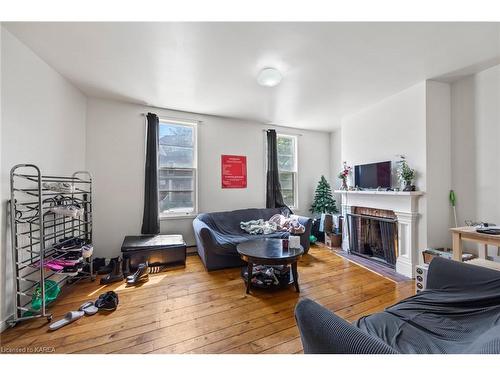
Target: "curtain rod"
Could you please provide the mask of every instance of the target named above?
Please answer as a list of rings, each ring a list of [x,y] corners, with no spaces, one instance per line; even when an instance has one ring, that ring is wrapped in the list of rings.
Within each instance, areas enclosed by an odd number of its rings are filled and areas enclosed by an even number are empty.
[[[176,121],[186,123],[192,123],[190,124],[197,123],[202,123],[202,121],[201,120],[197,120],[182,118],[175,117],[169,116],[163,116],[157,115],[161,121],[161,119]],[[147,113],[141,113],[142,116],[146,117],[147,115]]]
[[[304,135],[300,133],[290,133],[284,132],[280,134],[287,135],[302,136]],[[271,129],[262,129],[262,131],[267,133],[269,131],[267,130],[271,130]]]

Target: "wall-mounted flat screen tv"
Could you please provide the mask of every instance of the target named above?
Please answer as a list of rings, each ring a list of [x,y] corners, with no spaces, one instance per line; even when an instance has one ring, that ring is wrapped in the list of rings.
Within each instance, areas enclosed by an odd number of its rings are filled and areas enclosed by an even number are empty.
[[[355,166],[355,185],[361,188],[366,189],[387,188],[391,187],[391,161],[381,162],[368,164],[358,165]]]

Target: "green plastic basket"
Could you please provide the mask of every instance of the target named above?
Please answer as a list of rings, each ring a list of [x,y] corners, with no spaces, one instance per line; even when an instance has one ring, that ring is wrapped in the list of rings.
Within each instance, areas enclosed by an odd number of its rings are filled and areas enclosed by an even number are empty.
[[[58,283],[52,280],[45,280],[44,284],[45,288],[45,304],[47,305],[55,301],[60,293],[61,289]],[[41,309],[42,303],[41,292],[41,288],[38,283],[35,287],[33,294],[31,306],[33,310],[37,311]]]

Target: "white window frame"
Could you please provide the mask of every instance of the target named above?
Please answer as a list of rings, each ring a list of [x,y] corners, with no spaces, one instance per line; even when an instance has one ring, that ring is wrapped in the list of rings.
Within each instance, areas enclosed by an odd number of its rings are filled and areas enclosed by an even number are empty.
[[[281,133],[277,133],[277,138],[281,137],[284,138],[292,138],[294,141],[294,171],[290,172],[294,174],[293,184],[294,200],[293,205],[289,208],[297,210],[299,209],[298,190],[298,135]],[[288,170],[283,172],[289,172]],[[278,168],[279,170],[279,163]]]
[[[198,121],[182,120],[165,117],[159,117],[159,127],[163,123],[189,127],[193,128],[194,143],[193,168],[178,168],[160,167],[159,162],[159,154],[158,157],[158,171],[163,170],[173,170],[171,169],[184,170],[188,169],[194,171],[193,175],[194,179],[193,183],[194,187],[194,194],[193,211],[189,212],[161,212],[159,208],[159,214],[160,220],[195,218],[198,214],[198,142]],[[158,196],[157,201],[159,206],[160,202],[159,173],[158,174]]]

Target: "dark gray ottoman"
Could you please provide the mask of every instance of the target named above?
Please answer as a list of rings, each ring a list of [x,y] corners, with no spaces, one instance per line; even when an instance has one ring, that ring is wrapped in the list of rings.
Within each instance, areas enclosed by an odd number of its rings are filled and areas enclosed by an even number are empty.
[[[139,264],[147,262],[150,267],[156,267],[163,268],[168,265],[185,265],[186,257],[186,245],[183,239],[182,235],[156,235],[152,236],[144,235],[138,236],[125,236],[121,249],[123,260],[123,272],[127,274],[136,270]]]

